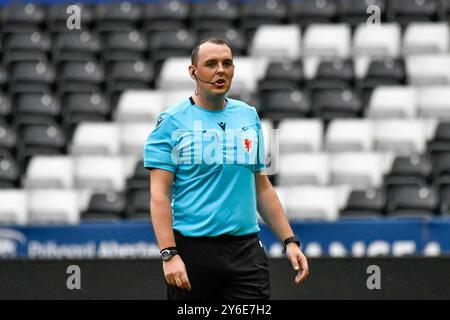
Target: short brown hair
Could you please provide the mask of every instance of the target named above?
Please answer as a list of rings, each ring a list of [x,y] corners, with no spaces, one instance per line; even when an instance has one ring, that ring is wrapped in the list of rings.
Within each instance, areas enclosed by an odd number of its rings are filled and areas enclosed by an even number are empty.
[[[230,45],[226,40],[218,38],[212,37],[211,38],[207,38],[200,41],[195,45],[192,51],[191,56],[191,61],[192,65],[196,65],[198,61],[198,54],[200,46],[205,43],[211,43],[221,45],[225,45],[230,48],[230,49],[232,53],[232,49]]]

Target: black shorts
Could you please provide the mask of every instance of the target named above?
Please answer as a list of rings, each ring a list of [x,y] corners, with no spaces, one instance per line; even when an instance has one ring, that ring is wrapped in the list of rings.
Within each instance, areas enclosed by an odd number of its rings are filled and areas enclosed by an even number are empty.
[[[231,236],[227,235],[216,237],[185,237],[175,230],[175,238],[178,251],[186,266],[188,276],[192,290],[190,291],[166,284],[168,300],[237,300],[248,299],[257,300],[270,298],[270,283],[268,259],[257,234],[241,236]]]

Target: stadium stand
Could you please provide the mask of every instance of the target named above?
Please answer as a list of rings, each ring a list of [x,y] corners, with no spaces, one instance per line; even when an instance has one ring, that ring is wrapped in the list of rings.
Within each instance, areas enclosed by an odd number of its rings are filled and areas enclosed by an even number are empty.
[[[230,97],[240,98],[255,105],[262,120],[267,155],[275,156],[279,145],[279,173],[273,180],[290,219],[334,219],[353,217],[425,216],[450,214],[450,56],[449,1],[373,0],[292,0],[204,1],[157,0],[144,2],[81,3],[81,30],[67,30],[67,6],[59,4],[11,4],[0,9],[0,223],[77,223],[81,220],[149,219],[149,179],[140,159],[143,143],[154,126],[160,112],[192,94],[195,85],[187,72],[191,48],[197,40],[213,36],[227,38],[234,50],[236,70]],[[380,10],[381,27],[372,28],[366,25],[368,5],[376,5]]]

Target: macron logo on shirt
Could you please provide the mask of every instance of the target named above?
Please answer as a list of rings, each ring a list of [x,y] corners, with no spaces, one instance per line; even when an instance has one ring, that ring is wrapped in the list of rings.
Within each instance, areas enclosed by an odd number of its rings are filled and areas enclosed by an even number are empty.
[[[218,123],[218,124],[225,133],[226,127],[226,123],[222,122]]]

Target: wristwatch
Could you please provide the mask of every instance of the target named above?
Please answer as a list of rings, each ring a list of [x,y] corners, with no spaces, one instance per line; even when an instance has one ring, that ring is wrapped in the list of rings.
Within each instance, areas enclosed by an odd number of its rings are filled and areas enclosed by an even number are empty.
[[[161,249],[160,256],[162,260],[163,261],[168,261],[174,256],[178,254],[178,253],[175,247],[169,247],[171,248],[167,248],[162,250]]]
[[[283,241],[283,254],[286,253],[286,248],[287,244],[292,243],[296,243],[299,247],[301,250],[301,243],[297,236],[295,235],[293,236],[288,238]]]

